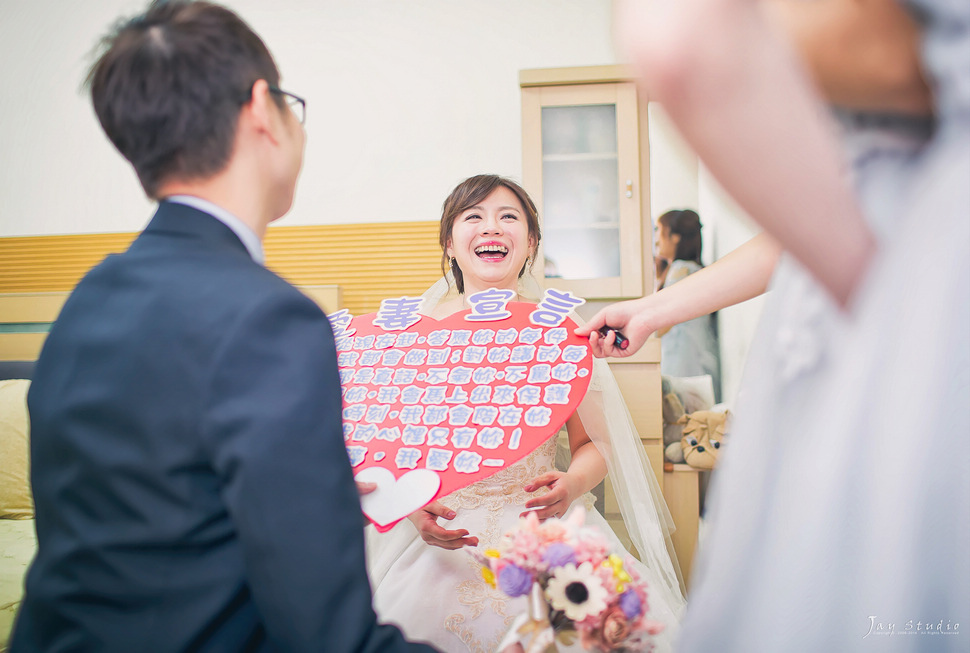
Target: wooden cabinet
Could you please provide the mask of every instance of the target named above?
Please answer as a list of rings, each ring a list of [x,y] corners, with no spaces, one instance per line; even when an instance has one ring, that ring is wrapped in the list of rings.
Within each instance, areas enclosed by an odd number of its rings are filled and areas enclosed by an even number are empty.
[[[700,523],[699,516],[701,495],[705,472],[684,464],[664,463],[663,484],[665,499],[677,529],[671,536],[674,549],[686,584],[690,586],[693,559],[698,540]]]
[[[538,204],[542,228],[541,252],[547,284],[589,299],[613,299],[641,297],[652,284],[651,253],[651,234],[642,225],[649,222],[649,149],[646,139],[647,113],[624,66],[597,66],[580,68],[528,70],[520,72],[523,120],[523,184]]]

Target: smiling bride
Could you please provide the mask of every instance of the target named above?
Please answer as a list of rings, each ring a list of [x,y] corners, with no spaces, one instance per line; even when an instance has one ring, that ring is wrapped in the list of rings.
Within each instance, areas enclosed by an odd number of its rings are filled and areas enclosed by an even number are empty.
[[[642,562],[637,570],[648,585],[648,617],[667,626],[655,642],[655,651],[670,650],[685,602],[676,565],[668,554],[669,514],[616,383],[605,362],[596,358],[590,388],[579,407],[566,421],[570,463],[561,471],[555,465],[558,438],[555,433],[519,461],[486,478],[435,501],[383,534],[368,526],[368,563],[379,620],[399,625],[409,639],[427,641],[446,651],[494,652],[515,617],[526,610],[525,597],[512,599],[484,581],[478,561],[460,549],[466,547],[495,548],[502,534],[516,526],[521,515],[532,511],[541,519],[565,516],[573,506],[583,505],[589,513],[585,522],[607,535],[617,553],[624,549],[604,518],[594,508],[590,491],[608,475],[620,504],[624,522]],[[527,269],[533,264],[541,235],[537,210],[532,200],[516,182],[494,175],[479,175],[460,182],[443,204],[439,240],[443,251],[442,268],[449,271],[423,295],[422,313],[438,320],[468,308],[465,297],[490,288],[515,291],[518,301],[536,302],[541,292]]]

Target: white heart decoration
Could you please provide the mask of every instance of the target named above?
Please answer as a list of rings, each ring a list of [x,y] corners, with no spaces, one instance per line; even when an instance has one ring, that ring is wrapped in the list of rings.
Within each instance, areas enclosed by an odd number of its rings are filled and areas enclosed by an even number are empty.
[[[365,515],[377,525],[383,527],[401,520],[430,502],[439,490],[442,479],[433,471],[428,469],[417,469],[409,471],[396,480],[390,470],[380,467],[369,467],[358,473],[354,478],[359,482],[368,482],[377,484],[377,489],[361,497],[362,508]]]

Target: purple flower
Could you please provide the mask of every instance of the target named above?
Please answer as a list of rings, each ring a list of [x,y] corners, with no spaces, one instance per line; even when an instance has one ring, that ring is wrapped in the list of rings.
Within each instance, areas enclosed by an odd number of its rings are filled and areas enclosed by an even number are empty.
[[[628,619],[632,619],[638,616],[642,608],[642,603],[640,598],[636,592],[632,589],[628,589],[619,596],[618,604],[624,614]]]
[[[575,553],[572,547],[565,543],[557,542],[549,545],[543,555],[541,560],[551,568],[563,566],[567,564],[577,564]]]
[[[498,587],[506,594],[511,597],[516,597],[524,595],[528,593],[532,587],[533,581],[532,575],[527,571],[516,565],[511,563],[504,566],[498,574]]]

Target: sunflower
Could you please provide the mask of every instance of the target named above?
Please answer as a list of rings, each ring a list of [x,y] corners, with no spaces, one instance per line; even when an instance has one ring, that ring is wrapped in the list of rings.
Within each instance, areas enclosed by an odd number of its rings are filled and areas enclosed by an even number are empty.
[[[568,619],[580,621],[591,615],[596,615],[605,610],[608,593],[590,563],[584,563],[577,567],[573,564],[567,564],[556,569],[550,578],[546,590],[546,595],[554,609],[563,611]]]

